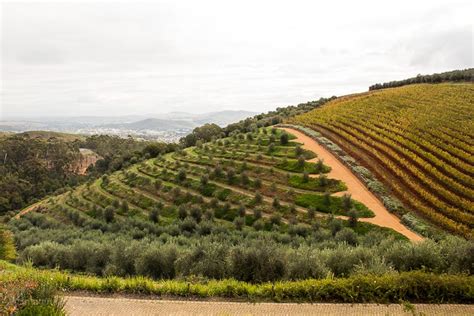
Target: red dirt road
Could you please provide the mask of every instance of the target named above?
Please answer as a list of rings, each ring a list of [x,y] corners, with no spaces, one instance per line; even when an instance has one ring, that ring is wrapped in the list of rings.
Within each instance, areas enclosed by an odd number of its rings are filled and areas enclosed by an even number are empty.
[[[19,219],[22,216],[32,211],[34,211],[40,206],[41,202],[42,201],[35,203],[25,208],[18,213],[14,216],[15,219]]]
[[[375,213],[375,217],[371,218],[361,218],[360,221],[371,223],[379,226],[391,228],[407,237],[412,241],[420,241],[424,239],[400,223],[399,218],[389,212],[382,203],[362,182],[352,171],[330,152],[316,141],[303,133],[297,130],[290,128],[280,128],[297,137],[295,141],[303,144],[302,148],[315,152],[318,157],[309,161],[315,161],[318,159],[322,159],[326,165],[330,166],[333,170],[327,175],[331,178],[340,180],[344,182],[348,188],[346,192],[351,194],[352,198],[364,204]]]

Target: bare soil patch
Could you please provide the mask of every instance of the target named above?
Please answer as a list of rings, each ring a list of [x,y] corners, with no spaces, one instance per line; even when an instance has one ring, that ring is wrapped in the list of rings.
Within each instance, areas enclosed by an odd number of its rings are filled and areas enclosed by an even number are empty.
[[[375,213],[375,217],[371,218],[364,218],[359,221],[371,223],[379,226],[391,228],[407,237],[412,241],[420,241],[424,238],[405,227],[400,221],[399,218],[389,212],[382,203],[363,183],[356,175],[334,155],[316,141],[303,133],[291,128],[281,128],[284,130],[296,136],[296,141],[302,143],[304,149],[312,151],[317,154],[317,157],[309,161],[316,161],[322,159],[324,163],[332,168],[328,175],[331,178],[337,179],[343,181],[346,185],[348,190],[344,192],[351,194],[352,198],[364,204]]]

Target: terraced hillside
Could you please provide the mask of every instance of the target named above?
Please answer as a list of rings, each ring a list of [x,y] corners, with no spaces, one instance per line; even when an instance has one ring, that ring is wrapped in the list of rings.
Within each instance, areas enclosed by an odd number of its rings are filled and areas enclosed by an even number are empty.
[[[90,181],[64,193],[48,197],[16,213],[4,215],[1,220],[13,234],[18,256],[14,259],[17,264],[32,264],[34,268],[5,265],[0,256],[0,270],[7,269],[0,279],[8,280],[27,270],[32,278],[41,277],[66,290],[83,290],[101,293],[112,292],[207,297],[221,296],[253,300],[259,297],[270,297],[276,300],[365,302],[370,301],[385,302],[411,299],[444,302],[455,293],[470,293],[472,269],[472,241],[440,233],[436,240],[422,238],[401,225],[351,171],[357,168],[347,168],[331,153],[311,138],[290,128],[267,126],[281,119],[259,118],[242,122],[222,130],[207,126],[194,131],[181,145],[163,150],[143,150],[119,170]],[[456,296],[458,302],[472,302],[468,294]],[[439,274],[447,274],[450,279],[440,280]],[[353,288],[358,288],[363,295],[354,295]],[[41,272],[35,268],[62,270]],[[326,139],[324,145],[338,147]]]
[[[345,183],[327,176],[331,169],[311,153],[294,141],[294,136],[275,128],[269,127],[246,133],[235,132],[230,136],[149,159],[80,186],[75,189],[39,202],[25,209],[8,223],[14,235],[19,255],[18,262],[31,261],[37,267],[53,267],[102,275],[145,275],[157,278],[172,278],[176,275],[202,275],[212,278],[232,277],[241,280],[253,281],[322,276],[331,270],[315,270],[314,265],[304,274],[292,277],[292,269],[299,271],[297,258],[285,252],[300,251],[302,257],[310,244],[312,251],[324,251],[328,243],[347,248],[353,258],[343,271],[336,267],[332,273],[348,275],[357,267],[361,254],[349,249],[365,241],[371,247],[383,240],[406,243],[407,238],[389,228],[378,226],[363,220],[374,217],[374,213],[364,205],[344,193],[347,189]],[[242,276],[239,268],[234,268],[241,261],[239,256],[251,251],[260,252],[261,264],[252,264],[247,276]],[[192,260],[212,260],[213,264],[225,260],[216,269],[222,272],[209,271],[206,264],[187,268],[183,262],[195,262]],[[274,275],[261,272],[262,264],[270,269],[277,269]],[[325,255],[330,265],[336,264],[332,256]],[[160,257],[167,258],[163,263],[154,262]],[[264,240],[268,249],[259,244]]]
[[[382,90],[339,98],[328,103],[322,107],[290,119],[291,123],[307,126],[333,141],[376,175],[408,207],[433,223],[448,230],[472,238],[474,223],[474,83],[458,84],[444,83],[435,85],[425,84],[418,84]]]
[[[302,149],[299,144],[291,141],[292,136],[277,129],[266,128],[252,133],[240,134],[169,154],[140,163],[67,193],[40,203],[34,209],[66,221],[69,213],[74,213],[73,218],[79,216],[84,220],[102,219],[107,208],[113,206],[116,218],[134,216],[148,218],[152,212],[158,212],[165,223],[179,217],[186,217],[185,212],[199,208],[202,212],[213,210],[217,219],[233,221],[244,213],[245,224],[252,225],[260,216],[267,217],[273,216],[273,222],[279,216],[287,221],[294,220],[308,221],[308,208],[311,208],[310,215],[346,215],[353,209],[358,217],[370,217],[374,214],[365,206],[344,196],[331,196],[331,193],[345,190],[345,186],[340,180],[328,179],[325,174],[331,170],[320,161],[310,162],[305,160],[316,157],[313,153]]]

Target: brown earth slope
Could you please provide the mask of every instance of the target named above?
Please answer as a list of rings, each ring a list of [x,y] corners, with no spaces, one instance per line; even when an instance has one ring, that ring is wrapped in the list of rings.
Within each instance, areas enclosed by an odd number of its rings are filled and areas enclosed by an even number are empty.
[[[313,139],[294,129],[288,128],[281,128],[297,137],[295,141],[299,142],[303,144],[303,148],[315,152],[318,157],[312,160],[322,159],[326,165],[330,166],[332,169],[328,176],[332,178],[340,180],[344,182],[348,188],[346,192],[351,194],[352,198],[364,204],[375,213],[375,217],[360,219],[362,221],[374,224],[379,226],[391,228],[413,241],[419,241],[423,239],[422,237],[410,230],[402,224],[400,222],[399,218],[389,212],[378,198],[353,174],[351,170],[340,161],[330,152]]]

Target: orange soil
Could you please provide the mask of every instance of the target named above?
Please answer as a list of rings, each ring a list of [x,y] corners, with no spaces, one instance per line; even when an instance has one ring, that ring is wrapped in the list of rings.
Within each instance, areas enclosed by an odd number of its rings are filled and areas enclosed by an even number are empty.
[[[420,241],[424,239],[400,223],[399,218],[389,212],[382,203],[363,183],[350,169],[318,142],[301,132],[291,128],[280,128],[297,137],[295,141],[302,143],[304,149],[309,150],[317,154],[318,157],[309,161],[315,161],[318,159],[322,159],[324,163],[332,168],[328,175],[329,177],[343,181],[347,187],[347,191],[343,192],[351,194],[352,198],[362,203],[375,213],[375,217],[371,218],[361,218],[360,221],[371,223],[379,226],[391,228],[407,237],[412,241]],[[335,195],[342,195],[341,192]]]
[[[87,171],[87,168],[91,165],[95,165],[95,164],[101,157],[94,152],[88,149],[85,149],[81,148],[80,151],[80,157],[73,168],[74,172],[77,174],[81,175],[85,175]]]
[[[41,200],[40,202],[35,203],[25,208],[18,213],[14,216],[15,219],[19,219],[22,216],[32,211],[36,211],[40,205],[41,204]]]

